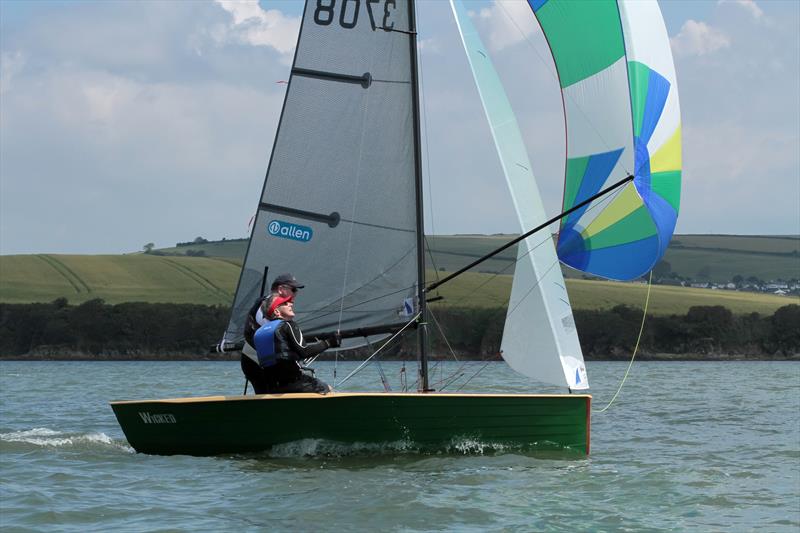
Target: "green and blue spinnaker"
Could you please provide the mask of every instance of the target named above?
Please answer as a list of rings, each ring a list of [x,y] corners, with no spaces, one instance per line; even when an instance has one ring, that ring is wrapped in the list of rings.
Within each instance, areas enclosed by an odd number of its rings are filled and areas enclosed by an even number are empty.
[[[600,199],[572,213],[561,222],[557,250],[561,262],[579,270],[612,279],[626,280],[637,278],[648,272],[664,254],[675,228],[679,209],[681,173],[681,135],[678,92],[668,35],[656,0],[528,0],[549,44],[558,73],[564,103],[567,137],[567,155],[563,208],[564,212],[595,194],[606,186],[633,174],[634,180],[613,197]]]

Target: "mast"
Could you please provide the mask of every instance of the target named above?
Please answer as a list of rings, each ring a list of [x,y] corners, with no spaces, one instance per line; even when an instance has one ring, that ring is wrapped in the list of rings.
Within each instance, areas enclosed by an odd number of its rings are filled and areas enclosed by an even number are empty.
[[[419,391],[424,392],[429,390],[428,376],[427,309],[426,302],[424,244],[423,193],[420,132],[418,72],[417,57],[417,36],[414,0],[409,0],[409,35],[411,64],[413,124],[415,164],[416,208],[417,234],[417,275],[418,291],[417,296],[419,308],[419,325],[417,329],[419,346],[418,354],[420,381]]]

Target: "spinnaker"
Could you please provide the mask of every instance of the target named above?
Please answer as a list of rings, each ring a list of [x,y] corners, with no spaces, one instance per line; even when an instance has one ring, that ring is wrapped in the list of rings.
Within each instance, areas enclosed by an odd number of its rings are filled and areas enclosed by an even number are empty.
[[[664,254],[674,230],[679,210],[681,173],[680,115],[676,79],[667,31],[656,0],[595,0],[590,2],[566,0],[528,0],[549,44],[558,73],[564,106],[567,137],[567,154],[563,209],[568,209],[629,174],[634,176],[634,181],[613,197],[599,199],[562,220],[557,247],[560,260],[573,268],[610,279],[627,280],[639,277],[648,272]]]

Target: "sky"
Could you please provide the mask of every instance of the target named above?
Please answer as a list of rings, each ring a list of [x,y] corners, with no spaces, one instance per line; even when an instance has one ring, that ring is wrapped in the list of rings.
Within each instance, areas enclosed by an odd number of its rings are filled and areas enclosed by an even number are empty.
[[[36,1],[0,0],[0,254],[50,253],[111,254],[140,251],[147,242],[163,248],[201,236],[208,239],[245,237],[258,201],[278,121],[299,26],[302,3],[295,1]],[[793,0],[661,0],[661,7],[669,34],[677,71],[683,126],[683,190],[677,233],[800,234],[800,3]],[[426,206],[426,232],[440,234],[513,232],[516,225],[502,179],[500,166],[447,1],[420,0],[417,7]],[[548,48],[525,2],[482,0],[465,2],[501,76],[518,119],[549,216],[557,214],[561,205],[565,150],[561,98]]]

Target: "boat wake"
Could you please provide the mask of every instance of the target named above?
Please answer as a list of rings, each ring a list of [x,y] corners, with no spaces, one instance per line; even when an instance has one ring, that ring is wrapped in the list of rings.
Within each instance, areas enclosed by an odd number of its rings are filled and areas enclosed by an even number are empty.
[[[0,433],[0,442],[29,444],[39,447],[49,447],[53,448],[64,447],[96,447],[108,449],[122,450],[131,453],[135,453],[133,449],[125,443],[117,441],[102,432],[71,434],[57,431],[46,428],[32,428],[34,429],[5,433]]]
[[[511,453],[546,451],[570,452],[569,450],[556,446],[559,450],[553,450],[552,442],[541,446],[537,443],[529,444],[513,444],[483,441],[474,437],[456,437],[446,443],[428,444],[407,440],[376,443],[358,442],[348,443],[323,439],[304,439],[273,446],[269,451],[263,452],[267,456],[273,458],[317,457],[376,456],[391,454],[428,455],[489,455]]]
[[[303,439],[297,441],[276,445],[266,452],[268,456],[276,458],[284,458],[318,456],[338,457],[372,455],[381,455],[395,453],[415,452],[417,448],[413,442],[405,440],[379,443],[369,443],[363,442],[347,443],[322,439]]]

